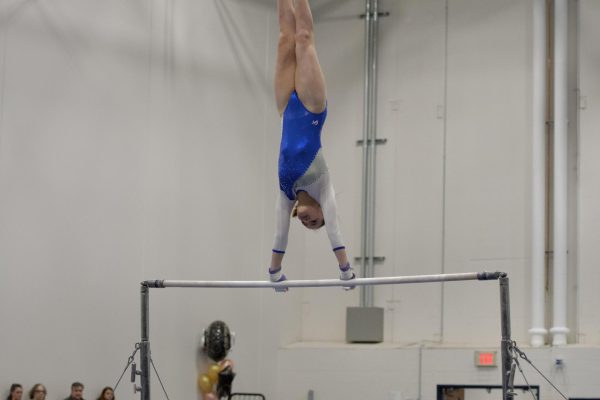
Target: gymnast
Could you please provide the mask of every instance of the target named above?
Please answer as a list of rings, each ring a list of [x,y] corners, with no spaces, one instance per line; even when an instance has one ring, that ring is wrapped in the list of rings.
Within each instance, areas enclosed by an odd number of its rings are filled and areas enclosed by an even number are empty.
[[[279,25],[280,29],[275,72],[275,94],[277,107],[282,120],[282,136],[280,148],[278,171],[280,191],[276,204],[276,231],[269,273],[271,282],[284,282],[286,278],[282,271],[282,261],[287,245],[291,217],[296,217],[308,229],[319,229],[324,225],[340,269],[340,280],[354,280],[355,275],[348,260],[337,219],[335,195],[321,147],[320,135],[327,113],[326,90],[324,77],[318,59],[314,42],[313,21],[308,0],[277,0]],[[288,291],[283,285],[275,291],[281,292]],[[350,285],[344,289],[354,288]]]

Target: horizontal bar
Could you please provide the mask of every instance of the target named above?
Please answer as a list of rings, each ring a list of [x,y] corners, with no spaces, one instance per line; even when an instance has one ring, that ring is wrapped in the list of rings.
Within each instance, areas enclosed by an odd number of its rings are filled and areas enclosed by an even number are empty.
[[[378,285],[419,283],[426,283],[452,281],[481,280],[496,280],[503,276],[507,275],[502,272],[472,272],[470,273],[461,273],[429,275],[403,276],[371,278],[358,278],[351,281],[344,281],[337,279],[313,280],[291,280],[275,283],[267,281],[204,281],[182,280],[156,280],[144,281],[141,284],[150,288],[167,288],[171,287],[188,288],[277,288],[287,287],[289,288],[300,287],[342,287],[355,286]]]

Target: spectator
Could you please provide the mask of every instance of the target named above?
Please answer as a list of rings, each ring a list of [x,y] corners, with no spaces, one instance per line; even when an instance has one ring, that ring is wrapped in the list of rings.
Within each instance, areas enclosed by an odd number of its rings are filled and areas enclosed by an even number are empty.
[[[82,383],[78,382],[74,382],[71,386],[71,395],[64,400],[84,400],[83,398],[83,394],[84,386]]]
[[[43,384],[39,383],[38,383],[33,386],[29,392],[29,399],[34,400],[45,400],[47,392],[46,388]]]
[[[97,400],[115,400],[114,393],[113,389],[110,387],[104,387],[100,395]]]
[[[13,383],[10,388],[10,393],[8,397],[7,396],[7,400],[22,400],[22,396],[23,392],[22,385],[21,385],[17,383]]]

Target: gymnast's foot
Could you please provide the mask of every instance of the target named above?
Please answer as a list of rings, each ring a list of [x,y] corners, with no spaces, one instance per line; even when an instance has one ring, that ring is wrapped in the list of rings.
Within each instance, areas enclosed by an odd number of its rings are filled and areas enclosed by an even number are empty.
[[[344,265],[340,266],[340,280],[347,281],[348,281],[352,280],[356,278],[356,276],[349,262]],[[343,289],[347,291],[355,288],[355,286],[343,286]]]
[[[278,267],[279,268],[273,269],[269,268],[269,277],[271,282],[275,283],[279,283],[283,282],[287,280],[286,275],[281,272],[282,268]],[[277,287],[274,290],[279,293],[283,293],[288,291],[288,287],[281,285],[283,286]]]

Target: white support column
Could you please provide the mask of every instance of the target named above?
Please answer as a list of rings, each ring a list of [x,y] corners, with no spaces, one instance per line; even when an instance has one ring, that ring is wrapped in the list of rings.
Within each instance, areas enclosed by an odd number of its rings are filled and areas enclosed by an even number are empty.
[[[568,7],[567,0],[555,0],[554,5],[554,154],[554,223],[553,304],[553,326],[550,331],[553,336],[552,345],[566,345],[568,329],[566,326],[567,286],[567,175],[568,170],[567,161],[567,127],[568,123],[567,116],[568,109],[567,52],[567,33]]]
[[[545,155],[546,147],[545,139],[546,127],[546,104],[547,100],[546,81],[546,0],[533,0],[533,65],[532,72],[533,80],[532,129],[532,244],[531,252],[532,282],[531,290],[532,316],[530,333],[532,347],[544,346],[547,333],[545,326],[545,223],[545,199],[546,159]]]

